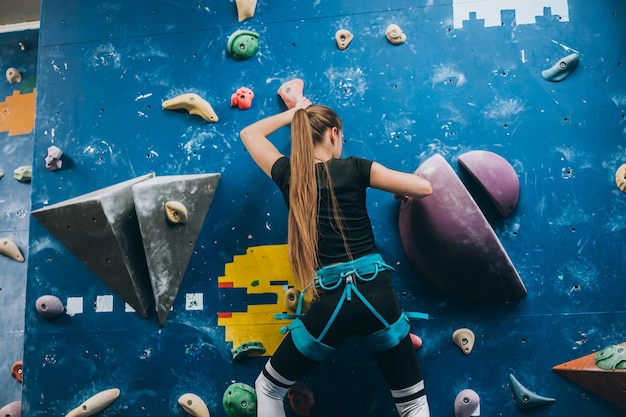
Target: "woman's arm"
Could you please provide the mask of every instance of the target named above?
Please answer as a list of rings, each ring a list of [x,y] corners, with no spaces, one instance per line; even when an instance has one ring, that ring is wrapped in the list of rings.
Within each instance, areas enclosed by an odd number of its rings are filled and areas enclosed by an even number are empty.
[[[268,136],[283,127],[291,123],[294,114],[299,109],[308,107],[312,103],[303,96],[294,107],[281,113],[262,119],[248,126],[241,130],[240,135],[242,141],[256,163],[267,175],[271,177],[271,169],[276,160],[283,156],[273,144],[269,141]]]
[[[370,173],[370,186],[374,188],[390,192],[397,196],[407,196],[419,199],[428,196],[432,194],[432,187],[429,181],[417,175],[389,169],[377,162],[373,162]]]

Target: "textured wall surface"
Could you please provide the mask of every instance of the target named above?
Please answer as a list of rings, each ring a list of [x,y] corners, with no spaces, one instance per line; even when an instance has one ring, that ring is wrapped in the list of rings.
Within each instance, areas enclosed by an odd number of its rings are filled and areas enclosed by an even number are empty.
[[[490,150],[510,161],[522,185],[518,207],[504,220],[483,199],[477,198],[528,290],[526,298],[503,305],[479,305],[454,299],[432,287],[410,264],[399,239],[397,201],[373,189],[368,198],[377,241],[386,260],[397,269],[393,278],[404,309],[430,313],[431,320],[412,323],[412,330],[425,340],[419,352],[433,415],[452,416],[454,396],[467,387],[480,394],[482,415],[522,415],[511,395],[509,373],[537,394],[557,399],[532,415],[551,416],[622,415],[621,409],[553,373],[553,366],[625,341],[626,195],[615,187],[615,170],[625,162],[626,48],[623,29],[626,7],[623,1],[502,1],[400,0],[387,4],[376,1],[258,1],[255,17],[238,23],[234,1],[114,1],[43,0],[38,65],[32,209],[37,209],[152,172],[158,176],[220,172],[221,179],[166,326],[160,326],[154,313],[147,320],[132,311],[39,223],[30,221],[27,307],[43,294],[55,294],[65,302],[69,313],[51,322],[26,308],[24,411],[27,416],[63,415],[97,392],[117,386],[122,394],[102,415],[164,416],[186,414],[177,403],[178,396],[191,391],[205,400],[213,416],[223,416],[222,393],[234,381],[252,384],[266,357],[232,363],[224,320],[277,302],[278,292],[254,290],[285,286],[288,278],[269,283],[260,281],[265,272],[284,269],[284,263],[257,254],[286,242],[286,211],[276,187],[256,167],[238,139],[238,131],[252,121],[285,109],[276,92],[282,83],[296,77],[305,80],[305,94],[314,101],[335,107],[344,120],[345,153],[377,160],[389,166],[411,172],[430,156],[440,153],[469,185],[471,179],[458,168],[457,157],[470,150]],[[350,343],[303,380],[317,396],[313,416],[395,416],[394,408],[380,375],[367,354]],[[210,124],[184,111],[162,110],[163,101],[185,93],[197,93],[210,103],[220,120]],[[236,61],[226,52],[227,37],[240,28],[259,33],[259,51],[250,60]],[[547,82],[540,73],[574,51],[580,55],[580,66],[560,83]],[[478,337],[473,352],[466,357],[450,340],[454,329],[469,326]],[[39,159],[53,143],[65,152],[63,169],[49,173]],[[244,85],[256,93],[251,110],[230,108],[231,94]],[[395,22],[408,35],[405,44],[393,45],[385,39],[385,28]],[[355,35],[345,51],[338,49],[333,35],[342,27]],[[290,150],[286,129],[273,137],[282,152]],[[253,267],[230,268],[244,254]]]
[[[35,104],[35,90],[37,62],[38,30],[31,30],[14,33],[0,33],[0,66],[3,78],[0,82],[0,172],[4,174],[0,180],[0,239],[8,238],[15,242],[24,256],[28,254],[28,238],[31,186],[29,182],[19,182],[13,178],[13,172],[16,168],[27,165],[31,165],[33,157],[33,136]],[[4,311],[0,315],[0,408],[6,404],[21,399],[21,386],[11,375],[10,370],[14,362],[22,360],[24,333],[24,304],[26,284],[27,263],[21,263],[4,256],[0,256],[0,303]],[[17,69],[23,78],[20,83],[9,83],[4,76],[9,67]]]

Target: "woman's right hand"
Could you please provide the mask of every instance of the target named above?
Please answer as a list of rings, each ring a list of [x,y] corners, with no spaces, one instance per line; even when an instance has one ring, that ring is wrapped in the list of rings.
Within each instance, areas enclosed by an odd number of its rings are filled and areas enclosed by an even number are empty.
[[[305,109],[312,105],[312,103],[309,99],[304,96],[303,96],[298,99],[298,100],[293,108],[294,112],[300,109]]]

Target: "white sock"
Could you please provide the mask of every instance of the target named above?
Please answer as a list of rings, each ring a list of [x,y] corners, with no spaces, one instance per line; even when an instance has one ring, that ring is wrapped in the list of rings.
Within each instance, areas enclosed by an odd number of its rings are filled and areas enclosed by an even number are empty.
[[[262,372],[255,381],[255,387],[257,398],[257,417],[285,417],[284,402],[284,398],[289,389],[295,382],[288,380],[280,375],[272,366],[268,360]]]
[[[391,390],[392,395],[398,412],[401,417],[430,417],[430,413],[426,395],[424,393],[424,382],[421,381],[413,386],[399,390]]]

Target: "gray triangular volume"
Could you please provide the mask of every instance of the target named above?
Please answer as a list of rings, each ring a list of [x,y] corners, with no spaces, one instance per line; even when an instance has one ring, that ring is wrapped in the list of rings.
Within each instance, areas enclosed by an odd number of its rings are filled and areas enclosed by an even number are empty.
[[[197,238],[202,228],[220,178],[220,174],[195,174],[157,177],[135,185],[132,189],[138,218],[157,311],[160,324],[164,326],[181,284],[196,243]],[[168,219],[167,208],[171,210],[172,219]]]
[[[77,197],[33,211],[32,215],[99,278],[143,317],[147,317],[152,303],[149,276],[132,194],[132,186],[155,176],[151,173]]]

